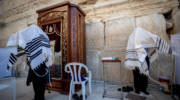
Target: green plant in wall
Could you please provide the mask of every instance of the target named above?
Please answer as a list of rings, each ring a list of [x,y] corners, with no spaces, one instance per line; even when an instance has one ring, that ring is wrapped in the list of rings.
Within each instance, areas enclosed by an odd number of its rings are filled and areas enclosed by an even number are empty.
[[[5,27],[7,25],[3,22],[0,22],[0,27]]]
[[[0,28],[7,26],[6,25],[6,23],[2,21],[3,18],[1,14],[0,15]]]

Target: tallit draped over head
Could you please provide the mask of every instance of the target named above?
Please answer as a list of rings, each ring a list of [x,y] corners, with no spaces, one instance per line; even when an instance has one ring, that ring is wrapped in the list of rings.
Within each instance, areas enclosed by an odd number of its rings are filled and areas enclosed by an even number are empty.
[[[125,67],[132,70],[136,68],[134,67],[138,67],[141,73],[148,75],[149,75],[149,72],[146,60],[145,59],[147,55],[147,53],[146,49],[149,48],[156,48],[156,50],[158,50],[163,53],[172,53],[172,51],[170,47],[166,41],[162,39],[158,36],[150,32],[139,27],[137,27],[132,33],[129,37],[127,46],[126,51]]]
[[[7,47],[9,47],[13,46],[19,47],[23,50],[24,50],[27,55],[27,60],[32,70],[38,70],[38,68],[41,64],[45,63],[47,67],[51,66],[52,64],[52,53],[50,48],[50,44],[48,36],[41,30],[41,28],[36,25],[31,25],[31,26],[24,29],[18,32],[17,32],[10,37],[8,43],[7,42]],[[10,57],[9,60],[8,66],[12,66],[15,63],[19,53],[18,49],[17,52],[12,52]]]

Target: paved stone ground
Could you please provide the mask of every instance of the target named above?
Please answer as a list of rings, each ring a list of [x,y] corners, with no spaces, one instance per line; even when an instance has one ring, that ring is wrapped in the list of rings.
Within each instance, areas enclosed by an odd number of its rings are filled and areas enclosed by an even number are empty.
[[[33,90],[32,85],[28,87],[25,84],[26,78],[17,78],[16,83],[16,96],[17,100],[32,100],[33,98],[34,93]],[[118,100],[120,99],[110,98],[104,98],[102,97],[103,93],[103,85],[104,84],[96,82],[98,83],[93,83],[92,86],[92,94],[86,98],[88,99],[86,100]],[[150,90],[150,92],[152,96],[145,99],[148,100],[172,100],[170,96],[171,95],[169,95],[162,93],[161,92],[154,89]],[[46,100],[68,100],[68,95],[64,95],[57,92],[51,91],[53,92],[49,93],[48,92],[47,90],[45,94]],[[11,96],[12,94],[11,89],[9,89],[5,91],[0,91],[0,100],[12,100],[12,96]],[[123,99],[126,100],[130,100],[128,99]]]

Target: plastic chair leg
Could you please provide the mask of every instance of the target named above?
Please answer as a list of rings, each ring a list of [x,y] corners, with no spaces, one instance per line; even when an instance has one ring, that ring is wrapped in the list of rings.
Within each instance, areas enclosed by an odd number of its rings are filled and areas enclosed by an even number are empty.
[[[72,84],[71,86],[72,92],[72,96],[75,92],[75,84]]]
[[[72,96],[72,83],[70,83],[70,87],[69,94],[69,100],[71,100]]]
[[[82,86],[82,92],[83,100],[85,100],[85,93],[86,95],[85,91],[86,93],[85,88],[85,83],[83,83]]]

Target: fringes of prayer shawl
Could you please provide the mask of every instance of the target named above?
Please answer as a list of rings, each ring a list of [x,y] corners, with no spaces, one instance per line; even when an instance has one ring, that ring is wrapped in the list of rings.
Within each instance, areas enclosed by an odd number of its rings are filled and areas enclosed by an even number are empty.
[[[145,59],[147,55],[145,49],[141,49],[137,50],[127,50],[126,54],[125,63],[125,67],[131,70],[135,69],[137,66],[139,68],[140,72],[146,75],[150,74],[149,73],[148,67],[147,63]]]

